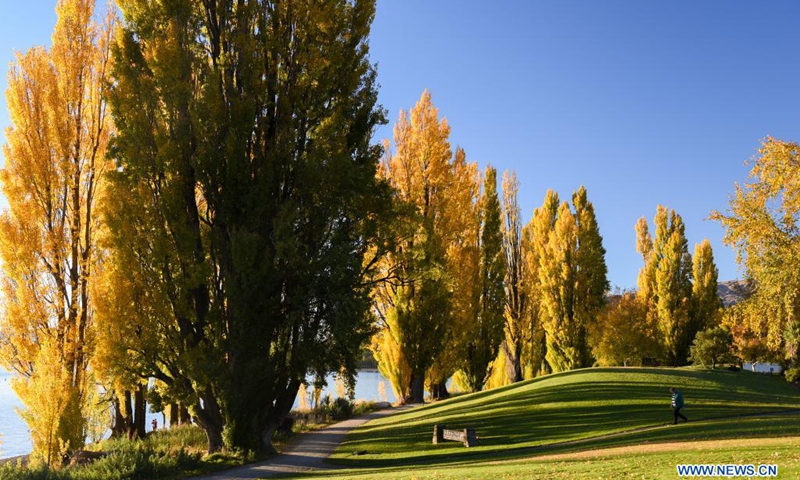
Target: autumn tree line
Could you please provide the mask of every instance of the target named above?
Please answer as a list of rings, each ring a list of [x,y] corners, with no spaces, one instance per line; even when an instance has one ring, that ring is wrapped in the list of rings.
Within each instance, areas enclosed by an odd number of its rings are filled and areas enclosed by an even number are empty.
[[[396,246],[379,261],[382,281],[373,292],[378,331],[370,343],[382,374],[391,382],[396,397],[407,402],[422,402],[426,389],[435,399],[447,396],[446,382],[452,377],[465,391],[476,391],[546,374],[599,365],[639,365],[650,362],[676,366],[687,364],[690,345],[698,332],[718,326],[722,306],[717,295],[717,272],[710,243],[705,239],[690,255],[682,217],[672,210],[659,206],[654,219],[654,236],[643,217],[636,225],[637,247],[643,258],[638,291],[610,295],[602,238],[593,205],[582,186],[566,201],[550,190],[525,225],[518,200],[519,182],[514,172],[505,172],[500,182],[492,166],[479,173],[477,163],[468,163],[464,150],[449,145],[450,126],[433,105],[427,90],[409,113],[402,112],[394,130],[394,144],[387,143],[379,174],[392,186],[396,204],[411,212],[395,227]]]
[[[10,208],[0,216],[0,254],[3,269],[0,363],[14,373],[13,387],[21,400],[34,445],[33,460],[57,466],[64,453],[80,449],[91,432],[143,437],[146,404],[168,412],[171,423],[195,422],[206,432],[209,450],[270,451],[273,433],[292,407],[300,387],[311,381],[319,386],[332,371],[352,384],[364,348],[370,348],[400,401],[445,397],[449,378],[474,392],[542,374],[598,365],[638,365],[650,359],[669,365],[685,365],[695,334],[723,326],[742,353],[796,360],[798,342],[795,230],[797,145],[769,140],[753,172],[754,183],[737,188],[729,213],[712,215],[723,222],[756,288],[752,298],[723,313],[716,294],[717,272],[708,240],[690,255],[681,216],[658,206],[652,234],[645,219],[636,224],[637,247],[643,258],[637,291],[609,296],[605,251],[594,208],[583,186],[566,199],[549,190],[526,224],[518,198],[520,183],[514,173],[480,168],[449,142],[450,128],[426,91],[409,113],[400,113],[391,142],[376,146],[372,135],[387,119],[377,100],[376,68],[369,60],[369,33],[375,12],[375,0],[285,1],[247,0],[121,0],[103,16],[95,12],[94,0],[59,0],[51,48],[36,47],[18,55],[9,72],[8,103],[10,118],[0,179]]]

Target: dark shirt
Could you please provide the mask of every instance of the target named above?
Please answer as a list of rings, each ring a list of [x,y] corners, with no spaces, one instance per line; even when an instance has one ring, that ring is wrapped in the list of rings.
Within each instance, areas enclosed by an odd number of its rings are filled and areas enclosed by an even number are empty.
[[[681,408],[684,406],[684,402],[682,393],[680,390],[676,390],[672,395],[672,407],[675,408]]]

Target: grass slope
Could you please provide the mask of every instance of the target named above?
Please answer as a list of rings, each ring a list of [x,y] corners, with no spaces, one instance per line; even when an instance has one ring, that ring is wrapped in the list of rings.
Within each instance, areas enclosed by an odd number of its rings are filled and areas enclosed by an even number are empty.
[[[681,369],[648,369],[619,368],[580,370],[549,376],[502,388],[454,398],[372,422],[352,432],[330,461],[356,469],[382,467],[419,467],[436,464],[458,464],[527,456],[541,452],[548,453],[642,443],[743,437],[800,435],[799,423],[792,417],[750,417],[726,420],[743,414],[764,413],[800,408],[800,397],[796,389],[780,378],[740,372]],[[685,412],[691,422],[685,426],[656,428],[646,431],[628,433],[609,438],[592,440],[593,437],[672,423],[668,389],[671,385],[682,388],[687,405]],[[468,449],[454,442],[431,445],[433,424],[443,424],[453,428],[474,427],[479,437],[479,446]],[[571,445],[557,445],[567,441],[580,441]],[[344,476],[358,473],[354,470]]]
[[[733,464],[778,465],[779,478],[800,478],[800,437],[784,437],[779,438],[752,438],[745,445],[742,440],[719,440],[638,445],[527,458],[522,460],[500,462],[457,463],[444,468],[401,468],[352,470],[314,477],[329,480],[347,479],[358,480],[430,479],[447,480],[545,479],[611,479],[626,478],[677,479],[676,464]]]

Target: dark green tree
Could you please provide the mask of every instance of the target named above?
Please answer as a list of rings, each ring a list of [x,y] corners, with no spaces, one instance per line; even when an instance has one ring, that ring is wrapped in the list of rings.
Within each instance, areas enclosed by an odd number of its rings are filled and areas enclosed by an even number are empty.
[[[698,332],[690,349],[690,353],[689,360],[694,364],[699,364],[705,366],[709,365],[714,369],[717,364],[727,362],[733,361],[732,348],[733,341],[730,332],[722,327],[715,327],[704,331]]]
[[[112,235],[112,244],[146,285],[144,301],[163,306],[168,317],[144,324],[159,328],[160,348],[142,348],[139,374],[158,377],[175,398],[193,398],[192,414],[208,435],[210,452],[225,446],[251,450],[270,450],[272,433],[291,408],[300,384],[308,377],[342,369],[353,372],[362,346],[371,333],[369,282],[375,238],[383,211],[389,204],[388,186],[375,179],[381,148],[370,143],[375,127],[384,122],[384,113],[377,105],[376,73],[368,58],[368,37],[375,10],[374,0],[291,1],[235,0],[119,0],[125,20],[118,37],[110,100],[119,132],[112,145],[118,167],[113,184],[121,199],[109,215],[132,220],[123,237]]]

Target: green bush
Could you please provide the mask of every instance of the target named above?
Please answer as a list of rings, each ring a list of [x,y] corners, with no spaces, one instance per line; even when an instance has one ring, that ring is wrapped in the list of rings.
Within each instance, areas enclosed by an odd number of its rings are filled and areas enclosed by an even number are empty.
[[[186,426],[156,432],[140,442],[124,438],[107,440],[101,444],[102,450],[108,453],[107,456],[84,465],[69,466],[61,470],[51,470],[44,466],[30,468],[11,463],[0,466],[0,480],[142,480],[177,476],[183,472],[196,470],[201,465],[201,452],[205,445],[205,435],[197,426]]]
[[[800,367],[793,367],[787,369],[784,374],[787,381],[791,383],[795,383],[800,381]]]
[[[173,451],[177,448],[182,448],[191,450],[202,451],[207,448],[207,437],[204,431],[199,427],[195,425],[186,425],[164,429],[152,433],[148,436],[147,441],[156,451]]]
[[[349,418],[353,415],[354,405],[348,399],[342,398],[336,398],[334,401],[328,394],[322,398],[319,405],[314,409],[318,417],[322,417],[330,421],[340,421]]]
[[[23,467],[14,462],[8,462],[0,466],[0,480],[69,480],[70,477],[64,472],[51,470],[44,466],[33,468]]]
[[[189,454],[185,449],[154,450],[151,445],[144,443],[140,445],[133,444],[126,448],[115,451],[106,457],[84,466],[71,468],[66,471],[70,473],[70,479],[79,480],[127,480],[143,480],[174,475],[182,471],[195,468],[199,464],[200,454]]]

